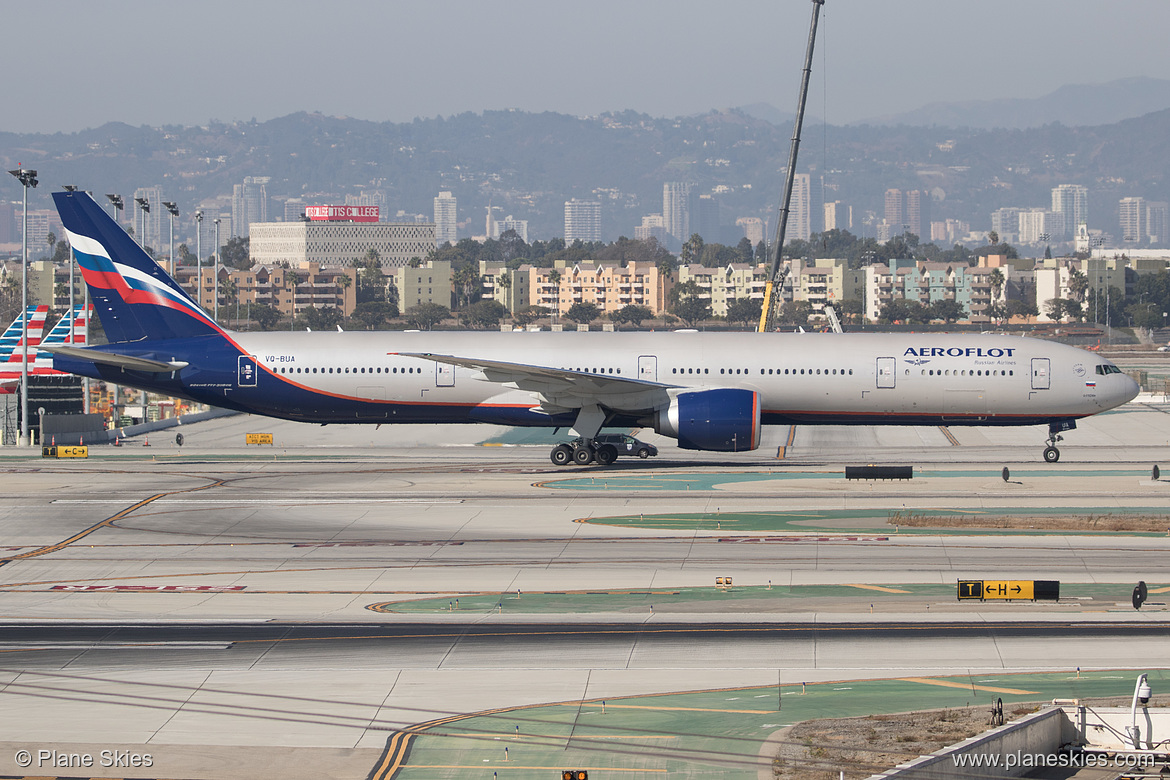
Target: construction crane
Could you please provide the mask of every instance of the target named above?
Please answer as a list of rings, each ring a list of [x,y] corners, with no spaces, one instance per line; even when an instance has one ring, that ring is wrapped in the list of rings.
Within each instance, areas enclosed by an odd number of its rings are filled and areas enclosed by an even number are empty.
[[[784,188],[775,237],[770,250],[770,263],[758,331],[763,332],[772,330],[787,270],[781,267],[781,257],[790,207],[796,164],[811,71],[815,39],[820,10],[826,0],[812,0],[813,8],[801,85],[796,113]]]

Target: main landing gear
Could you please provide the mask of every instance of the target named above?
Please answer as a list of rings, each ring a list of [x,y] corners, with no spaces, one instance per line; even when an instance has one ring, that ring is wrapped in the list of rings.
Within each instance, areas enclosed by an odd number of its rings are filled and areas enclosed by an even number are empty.
[[[595,445],[591,439],[579,439],[567,444],[557,444],[550,453],[550,459],[555,465],[562,466],[572,464],[583,466],[588,465],[596,461],[599,465],[608,466],[615,462],[618,456],[617,448],[609,444]]]

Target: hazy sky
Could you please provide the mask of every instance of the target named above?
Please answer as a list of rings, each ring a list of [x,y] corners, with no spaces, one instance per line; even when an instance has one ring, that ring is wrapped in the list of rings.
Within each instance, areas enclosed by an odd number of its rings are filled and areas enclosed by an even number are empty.
[[[6,34],[0,49],[0,131],[70,132],[116,120],[135,125],[202,124],[210,120],[265,120],[303,110],[384,122],[509,107],[581,115],[628,108],[662,117],[761,102],[793,110],[812,5],[810,0],[500,0],[448,0],[412,3],[281,0],[202,0],[193,3],[0,0]],[[1041,96],[1065,84],[1103,82],[1129,76],[1170,77],[1169,0],[966,0],[825,0],[808,112],[836,124],[916,108],[928,102]]]

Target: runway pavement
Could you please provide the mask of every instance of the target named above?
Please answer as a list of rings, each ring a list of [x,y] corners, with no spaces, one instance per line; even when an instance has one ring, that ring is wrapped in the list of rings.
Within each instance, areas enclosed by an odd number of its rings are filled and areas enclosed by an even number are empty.
[[[311,427],[241,416],[186,427],[181,449],[170,436],[94,450],[87,461],[51,461],[0,450],[0,483],[8,500],[0,509],[0,735],[0,775],[16,774],[15,750],[110,744],[126,750],[153,750],[165,767],[93,767],[92,777],[367,776],[398,729],[458,714],[598,696],[616,697],[767,684],[787,675],[809,681],[1037,670],[1164,667],[1170,563],[1168,534],[970,533],[893,528],[887,520],[903,512],[1126,514],[1161,517],[1170,487],[1150,472],[1170,450],[1169,408],[1150,402],[1084,421],[1063,443],[1060,464],[1042,463],[1043,430],[1031,429],[807,428],[771,430],[760,451],[728,455],[684,452],[650,433],[663,455],[606,469],[552,466],[547,434],[483,427]],[[1059,579],[1064,597],[1059,603],[960,604],[951,591],[958,579]],[[845,481],[842,465],[869,462],[914,465],[915,479],[901,484]],[[1128,599],[1139,578],[1151,588],[1150,603],[1136,612]],[[246,432],[273,432],[273,447],[243,446]],[[714,578],[733,577],[733,589],[716,588]]]

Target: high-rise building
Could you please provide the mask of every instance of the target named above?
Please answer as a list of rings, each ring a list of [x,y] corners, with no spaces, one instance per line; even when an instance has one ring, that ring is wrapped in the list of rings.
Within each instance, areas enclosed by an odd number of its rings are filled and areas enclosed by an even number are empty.
[[[1067,239],[1072,238],[1079,224],[1088,222],[1087,188],[1081,185],[1063,184],[1051,189],[1052,203],[1052,211],[1064,214],[1065,231],[1060,238]]]
[[[457,200],[450,191],[443,191],[433,199],[434,207],[434,220],[436,227],[435,242],[438,247],[457,242],[456,234],[457,224]]]
[[[905,193],[905,220],[904,224],[909,225],[908,231],[923,240],[930,235],[931,211],[931,197],[929,191],[917,190],[912,190]]]
[[[229,236],[246,237],[249,233],[249,225],[253,222],[268,222],[266,185],[270,182],[270,177],[245,177],[243,184],[233,185],[231,232]]]
[[[1147,233],[1150,244],[1157,246],[1163,246],[1170,242],[1170,205],[1166,202],[1159,202],[1149,201],[1147,205]]]
[[[663,186],[663,217],[665,230],[679,245],[689,239],[692,232],[691,226],[692,206],[692,187],[690,183],[680,182],[666,182]]]
[[[382,190],[378,189],[364,189],[356,195],[345,195],[345,205],[363,207],[372,206],[379,208],[379,221],[388,221],[388,209],[386,193]]]
[[[901,234],[905,220],[905,198],[903,192],[899,189],[890,188],[886,190],[884,198],[884,220],[890,227],[892,234]]]
[[[707,243],[718,242],[720,238],[719,204],[714,195],[704,194],[693,200],[696,207],[691,220],[691,232],[699,234]]]
[[[496,222],[496,227],[501,235],[509,231],[515,231],[520,238],[526,243],[528,242],[528,220],[517,219],[510,214],[503,219]]]
[[[144,246],[148,246],[155,250],[164,252],[169,251],[169,227],[164,236],[163,227],[163,216],[168,213],[162,203],[164,199],[162,188],[157,186],[136,189],[134,195],[134,202],[126,204],[127,209],[133,208],[133,225],[136,235]],[[151,211],[145,215],[145,235],[138,235],[143,228],[143,215],[137,201],[140,197],[146,199]]]
[[[1022,209],[1013,207],[1005,207],[995,210],[991,215],[992,231],[998,235],[999,242],[1007,243],[1014,243],[1019,230],[1019,217]]]
[[[1036,244],[1049,243],[1064,234],[1064,214],[1039,208],[1034,209],[1021,210],[1018,215],[1018,242],[1024,244]]]
[[[285,201],[283,210],[284,216],[283,221],[288,222],[299,221],[304,219],[305,215],[306,204],[304,200],[300,198],[290,198]]]
[[[643,215],[641,225],[635,227],[635,240],[645,240],[653,238],[663,245],[667,243],[667,234],[664,225],[663,217],[661,214]]]
[[[741,217],[736,220],[736,225],[742,228],[745,236],[749,239],[754,247],[765,240],[765,226],[763,220],[757,217]]]
[[[843,202],[838,200],[824,203],[824,230],[851,230],[853,226],[853,221],[852,206],[847,206]]]
[[[819,226],[814,223],[814,212],[820,208],[816,205],[818,198],[815,197],[813,178],[811,174],[795,174],[793,181],[793,187],[788,220],[786,228],[786,241],[795,239],[807,241]]]
[[[1119,207],[1122,246],[1136,246],[1145,240],[1147,233],[1147,210],[1145,198],[1140,197],[1128,197],[1120,200]]]
[[[596,242],[601,240],[601,201],[588,201],[575,199],[564,202],[564,239],[567,246],[577,240],[584,242]]]

